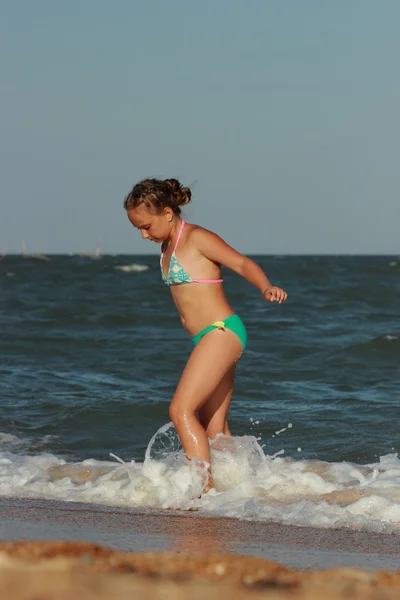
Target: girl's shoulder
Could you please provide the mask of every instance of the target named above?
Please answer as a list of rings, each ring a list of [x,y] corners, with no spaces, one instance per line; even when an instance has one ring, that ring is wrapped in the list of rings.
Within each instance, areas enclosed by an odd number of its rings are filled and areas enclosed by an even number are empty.
[[[197,224],[191,224],[187,223],[186,222],[188,239],[189,239],[189,237],[193,240],[201,240],[210,236],[215,236],[216,234],[210,230],[204,227]]]
[[[195,247],[198,252],[207,258],[217,263],[223,264],[234,270],[243,259],[243,255],[231,246],[220,236],[216,233],[201,226],[193,224],[191,225],[187,235],[188,235],[187,240],[189,244]]]
[[[226,242],[216,233],[202,226],[195,224],[190,224],[188,228],[187,236],[186,240],[189,245],[202,255],[206,256],[211,252],[215,252],[215,255],[220,254],[222,250],[226,247]]]

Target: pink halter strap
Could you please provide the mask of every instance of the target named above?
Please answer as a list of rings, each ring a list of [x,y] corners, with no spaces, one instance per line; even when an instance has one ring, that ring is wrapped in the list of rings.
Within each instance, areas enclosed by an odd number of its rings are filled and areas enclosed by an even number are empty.
[[[183,228],[185,224],[185,222],[182,218],[182,222],[178,234],[177,238],[173,251],[174,253],[178,245],[182,232]]]

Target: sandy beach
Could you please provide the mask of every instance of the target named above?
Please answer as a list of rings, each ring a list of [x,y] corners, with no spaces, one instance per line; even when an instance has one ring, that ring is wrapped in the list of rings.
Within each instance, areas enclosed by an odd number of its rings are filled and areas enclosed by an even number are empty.
[[[232,553],[253,556],[282,563],[292,568],[306,570],[348,566],[373,571],[383,569],[396,572],[400,564],[400,536],[392,534],[378,534],[345,529],[329,529],[288,526],[265,522],[246,521],[237,519],[200,517],[195,512],[163,511],[158,513],[131,511],[125,509],[68,502],[0,498],[0,540],[5,541],[32,540],[60,540],[97,543],[124,552],[148,552],[161,551],[177,553],[203,554]]]
[[[255,557],[231,554],[122,553],[99,545],[71,542],[10,542],[0,544],[0,598],[12,600],[24,600],[38,598],[45,600],[78,597],[83,600],[113,598],[121,600],[134,597],[153,599],[175,599],[208,597],[238,600],[256,598],[306,600],[342,600],[351,598],[355,600],[396,600],[400,595],[400,574],[392,574],[385,571],[374,573],[347,567],[317,571],[295,571],[283,565]]]
[[[206,594],[211,598],[315,598],[334,599],[338,598],[389,599],[399,598],[400,537],[396,536],[353,531],[304,528],[223,518],[198,517],[196,513],[172,512],[149,513],[82,504],[1,498],[0,503],[0,597],[18,600],[24,598],[67,598],[73,595],[84,599],[99,598],[129,598],[134,594],[148,598],[197,598]]]

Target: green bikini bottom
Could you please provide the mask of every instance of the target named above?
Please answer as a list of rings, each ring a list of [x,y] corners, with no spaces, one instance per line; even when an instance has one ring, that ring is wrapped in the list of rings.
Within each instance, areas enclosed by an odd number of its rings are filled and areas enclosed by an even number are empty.
[[[206,327],[195,336],[191,339],[196,346],[201,338],[209,332],[215,329],[225,330],[226,329],[230,330],[236,334],[242,344],[243,350],[246,348],[247,340],[247,332],[245,327],[239,316],[235,314],[233,314],[223,321],[217,321],[211,325]]]

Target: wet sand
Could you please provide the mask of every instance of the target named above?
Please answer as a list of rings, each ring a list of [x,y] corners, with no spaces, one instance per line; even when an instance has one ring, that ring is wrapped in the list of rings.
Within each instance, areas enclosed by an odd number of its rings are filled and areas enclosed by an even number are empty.
[[[157,513],[130,511],[120,508],[51,501],[0,498],[0,541],[33,540],[61,540],[97,543],[112,549],[128,552],[168,552],[195,555],[233,553],[266,559],[297,569],[306,570],[325,569],[343,566],[361,568],[368,571],[385,570],[391,572],[400,570],[400,536],[393,534],[378,534],[340,529],[336,530],[305,527],[284,526],[279,524],[200,516],[194,512],[165,511]]]

